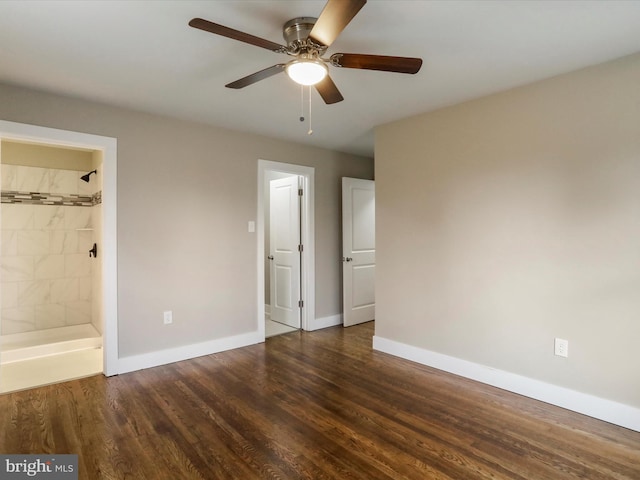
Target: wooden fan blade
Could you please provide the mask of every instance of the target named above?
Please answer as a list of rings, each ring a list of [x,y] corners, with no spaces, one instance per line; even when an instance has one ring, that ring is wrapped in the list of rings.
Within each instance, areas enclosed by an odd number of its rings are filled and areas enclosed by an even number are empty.
[[[309,39],[315,43],[330,46],[349,23],[366,3],[366,0],[328,0],[309,35]]]
[[[422,59],[417,58],[373,55],[338,53],[332,55],[330,59],[332,64],[339,67],[359,69],[377,70],[401,73],[414,74],[418,72],[422,65]]]
[[[333,104],[345,100],[335,84],[332,80],[328,74],[323,80],[318,83],[314,85],[316,89],[326,104]]]
[[[282,45],[231,28],[221,25],[199,18],[194,18],[189,22],[189,26],[212,33],[236,40],[273,51],[279,53],[283,53],[286,48]]]
[[[272,76],[281,72],[285,70],[285,64],[277,64],[252,74],[228,84],[224,87],[235,89],[240,89]]]

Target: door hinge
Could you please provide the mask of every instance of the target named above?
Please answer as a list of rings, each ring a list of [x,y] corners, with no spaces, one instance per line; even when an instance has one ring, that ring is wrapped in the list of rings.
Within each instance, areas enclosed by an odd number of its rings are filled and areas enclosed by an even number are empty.
[[[298,304],[299,308],[303,308],[304,306],[304,302],[303,300],[299,300]]]
[[[303,252],[303,246],[301,243],[298,247],[298,251],[301,252]]]
[[[303,189],[301,188],[298,189],[298,194],[299,196],[303,196]]]

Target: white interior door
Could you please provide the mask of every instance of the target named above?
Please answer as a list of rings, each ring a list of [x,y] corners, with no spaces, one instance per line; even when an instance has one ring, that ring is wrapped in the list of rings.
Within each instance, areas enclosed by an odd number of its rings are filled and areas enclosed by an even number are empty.
[[[369,321],[375,319],[375,181],[343,177],[342,182],[343,254],[343,323],[345,327]]]
[[[270,181],[270,291],[271,319],[295,328],[300,328],[300,309],[298,303],[300,299],[300,216],[298,186],[298,176],[293,176]]]

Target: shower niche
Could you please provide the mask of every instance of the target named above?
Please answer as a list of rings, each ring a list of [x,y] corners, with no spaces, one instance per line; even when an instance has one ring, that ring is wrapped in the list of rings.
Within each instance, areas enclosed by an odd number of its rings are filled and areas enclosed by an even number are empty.
[[[0,391],[8,391],[12,382],[7,367],[44,358],[51,366],[67,353],[101,349],[103,327],[101,289],[102,265],[98,255],[102,229],[101,183],[102,153],[98,151],[34,144],[3,140],[0,144],[1,207],[0,216],[1,237],[0,274],[0,366],[2,373]],[[102,370],[101,353],[94,352],[97,372]],[[69,363],[86,362],[77,358]],[[82,375],[69,373],[69,378]]]

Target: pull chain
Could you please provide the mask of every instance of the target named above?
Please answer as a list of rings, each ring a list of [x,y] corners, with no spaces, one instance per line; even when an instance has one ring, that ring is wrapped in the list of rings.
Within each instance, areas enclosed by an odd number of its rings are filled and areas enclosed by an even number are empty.
[[[308,135],[312,135],[313,133],[311,122],[311,86],[308,87],[309,105],[309,126]]]
[[[300,116],[299,118],[300,122],[304,122],[305,119],[304,114],[304,86],[302,85],[300,85],[301,99],[301,107]]]
[[[309,86],[308,94],[309,98],[308,109],[308,116],[309,126],[307,134],[312,136],[313,132],[311,122],[311,86]],[[304,113],[304,87],[305,86],[301,85],[301,109],[299,118],[300,122],[304,122],[305,118]]]

